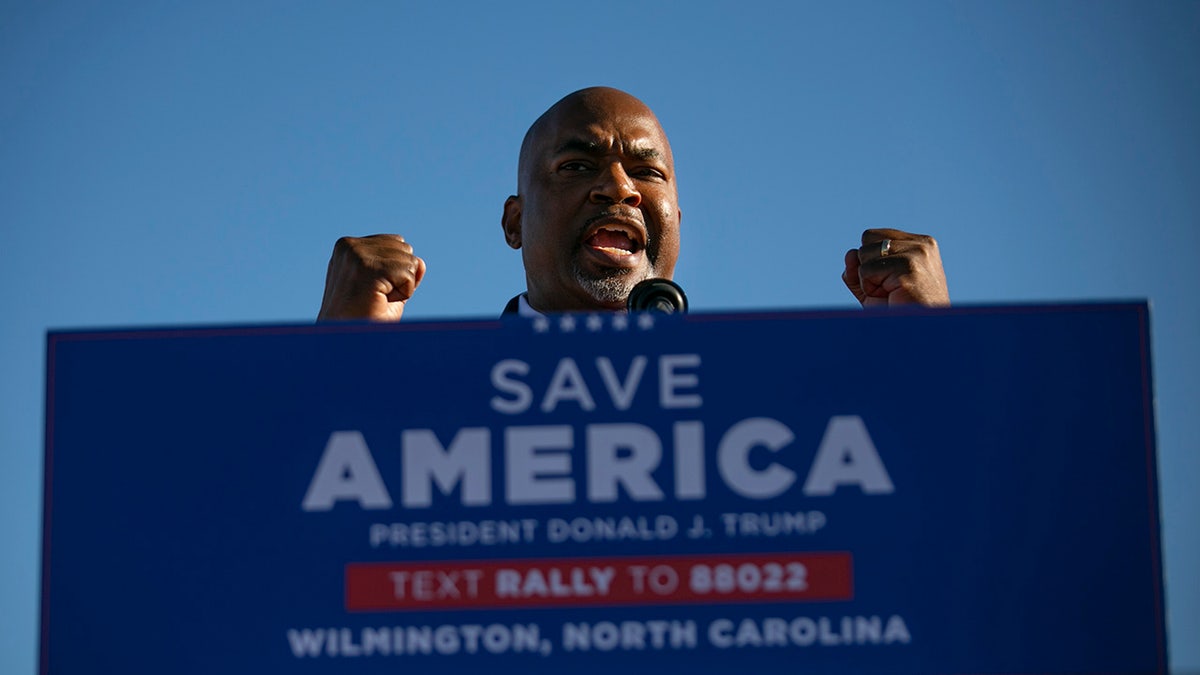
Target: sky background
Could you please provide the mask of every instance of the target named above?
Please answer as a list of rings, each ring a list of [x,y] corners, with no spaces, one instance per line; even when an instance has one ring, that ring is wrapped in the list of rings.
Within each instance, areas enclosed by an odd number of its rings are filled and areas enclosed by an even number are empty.
[[[1047,2],[631,3],[0,2],[0,584],[0,673],[33,673],[37,641],[45,333],[55,328],[308,322],[318,311],[329,252],[338,235],[398,232],[427,260],[428,275],[404,314],[409,319],[494,316],[524,284],[519,254],[504,246],[499,220],[503,199],[514,190],[517,150],[526,127],[550,104],[573,89],[600,84],[626,89],[655,109],[673,144],[684,216],[678,280],[688,292],[693,311],[854,306],[839,277],[843,253],[866,227],[886,226],[933,234],[940,242],[953,300],[959,304],[1150,299],[1171,661],[1177,671],[1200,671],[1200,357],[1200,2]],[[883,346],[873,357],[900,373],[911,367]]]

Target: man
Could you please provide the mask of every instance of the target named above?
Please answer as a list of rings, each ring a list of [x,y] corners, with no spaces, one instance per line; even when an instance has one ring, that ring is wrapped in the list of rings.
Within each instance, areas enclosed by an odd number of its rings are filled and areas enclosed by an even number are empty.
[[[501,220],[507,245],[522,252],[528,290],[510,303],[506,312],[621,311],[631,288],[641,280],[654,277],[671,278],[678,257],[680,217],[672,153],[665,134],[651,110],[637,98],[616,89],[595,86],[565,96],[533,123],[522,143],[518,167],[518,193],[506,199]],[[399,235],[376,235],[362,238],[345,237],[337,242],[330,262],[319,320],[365,319],[398,322],[425,273],[425,264]],[[843,281],[864,307],[907,304],[948,306],[949,298],[937,244],[931,237],[887,229],[864,231],[860,247],[846,251]]]

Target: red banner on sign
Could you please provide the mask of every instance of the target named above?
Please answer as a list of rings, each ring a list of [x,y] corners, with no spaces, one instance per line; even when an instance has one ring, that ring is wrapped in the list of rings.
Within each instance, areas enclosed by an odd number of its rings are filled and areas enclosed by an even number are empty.
[[[346,566],[346,608],[350,611],[391,611],[478,608],[513,608],[751,602],[787,602],[853,599],[852,560],[849,552],[804,553],[714,554],[677,556],[619,557],[393,563],[351,563]]]

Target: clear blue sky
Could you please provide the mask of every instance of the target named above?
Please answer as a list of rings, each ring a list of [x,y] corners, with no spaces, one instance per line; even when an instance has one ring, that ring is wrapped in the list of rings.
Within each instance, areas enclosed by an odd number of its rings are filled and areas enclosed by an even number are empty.
[[[492,317],[524,283],[518,255],[504,246],[499,225],[500,205],[514,187],[517,149],[526,126],[562,94],[603,83],[639,95],[657,112],[673,143],[680,182],[684,245],[677,275],[697,310],[852,306],[839,278],[842,253],[865,227],[890,226],[935,234],[941,243],[953,300],[961,304],[1148,298],[1151,304],[1172,663],[1178,670],[1200,670],[1200,414],[1200,308],[1200,2],[1088,2],[579,3],[49,2],[0,4],[0,440],[0,673],[33,673],[36,647],[45,331],[49,328],[309,321],[318,310],[328,252],[338,235],[390,231],[405,234],[428,264],[428,274],[406,317]],[[876,358],[901,374],[915,367],[882,344]]]

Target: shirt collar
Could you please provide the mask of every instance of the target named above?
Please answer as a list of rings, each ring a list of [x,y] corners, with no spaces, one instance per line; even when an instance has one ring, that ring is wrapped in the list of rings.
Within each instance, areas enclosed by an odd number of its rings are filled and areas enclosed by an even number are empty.
[[[531,306],[528,301],[527,293],[522,293],[518,299],[518,315],[527,318],[534,318],[544,316],[543,314]]]
[[[517,311],[518,315],[525,318],[535,318],[545,316],[545,314],[534,308],[530,304],[528,300],[528,292],[519,295]],[[626,310],[612,310],[619,313],[626,313]]]

